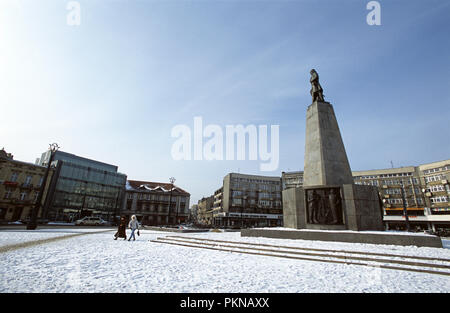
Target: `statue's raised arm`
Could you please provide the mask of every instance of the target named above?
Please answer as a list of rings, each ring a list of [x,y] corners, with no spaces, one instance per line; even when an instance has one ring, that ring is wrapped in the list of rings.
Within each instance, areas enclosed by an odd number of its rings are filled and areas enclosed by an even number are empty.
[[[313,102],[318,101],[324,101],[323,92],[323,90],[319,82],[319,76],[315,69],[312,69],[310,72],[311,76],[310,80],[311,86],[310,94],[311,94]]]

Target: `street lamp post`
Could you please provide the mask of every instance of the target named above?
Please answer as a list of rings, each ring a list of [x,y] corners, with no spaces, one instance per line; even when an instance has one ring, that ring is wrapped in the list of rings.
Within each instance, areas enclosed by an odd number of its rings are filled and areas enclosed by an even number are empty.
[[[407,211],[406,199],[405,195],[404,184],[403,180],[401,180],[401,193],[403,205],[403,213],[405,217],[405,220],[407,231],[410,232],[410,226],[409,219]]]
[[[31,216],[26,228],[28,230],[35,230],[37,227],[37,216],[40,208],[48,177],[52,161],[53,161],[54,154],[60,147],[55,143],[51,144],[50,143],[49,152],[50,150],[50,155],[49,159],[42,183],[35,205],[31,213]]]
[[[241,211],[241,228],[245,227],[244,226],[243,213],[245,211],[246,201],[247,203],[246,199],[247,201],[247,196],[243,196],[243,201]]]
[[[174,183],[176,179],[174,177],[170,177],[169,180],[171,184],[170,196],[169,199],[168,216],[168,222],[170,225],[170,216],[171,206],[172,194]]]

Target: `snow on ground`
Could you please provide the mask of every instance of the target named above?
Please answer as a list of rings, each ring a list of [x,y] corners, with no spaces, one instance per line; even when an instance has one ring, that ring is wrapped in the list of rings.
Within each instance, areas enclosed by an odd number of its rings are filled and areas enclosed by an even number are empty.
[[[240,237],[240,232],[206,233],[174,233],[143,230],[136,241],[113,240],[114,229],[110,232],[91,234],[2,253],[0,255],[0,292],[182,292],[213,292],[236,293],[287,292],[291,293],[306,292],[450,292],[450,276],[410,272],[353,265],[325,263],[244,254],[178,246],[149,242],[157,237],[174,236],[182,236],[234,241],[241,241],[291,246],[378,252],[437,257],[450,259],[450,249],[426,248],[310,241],[246,237]],[[46,229],[39,232],[27,233],[34,241],[46,231],[45,235],[52,231],[55,236],[82,229]],[[0,231],[0,241],[8,240],[22,232]]]
[[[41,240],[56,237],[65,236],[71,234],[77,233],[101,231],[101,229],[75,228],[73,229],[68,228],[64,229],[38,229],[34,230],[12,229],[6,229],[0,231],[0,247],[10,245],[32,241]]]

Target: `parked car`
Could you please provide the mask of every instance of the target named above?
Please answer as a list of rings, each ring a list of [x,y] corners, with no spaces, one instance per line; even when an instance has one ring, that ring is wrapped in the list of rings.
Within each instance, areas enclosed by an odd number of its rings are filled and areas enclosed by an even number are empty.
[[[15,225],[23,225],[24,223],[22,221],[18,220],[13,222],[9,222],[6,224]]]
[[[80,226],[95,226],[106,225],[109,223],[98,217],[85,217],[76,221],[75,220],[75,225]]]

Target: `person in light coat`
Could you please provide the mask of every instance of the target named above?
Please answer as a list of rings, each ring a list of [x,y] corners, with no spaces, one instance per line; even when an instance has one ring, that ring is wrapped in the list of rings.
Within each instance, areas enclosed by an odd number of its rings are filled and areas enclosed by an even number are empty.
[[[135,239],[135,231],[138,230],[139,230],[139,224],[137,219],[135,215],[132,215],[131,219],[128,226],[131,230],[131,234],[128,240],[129,241],[130,241],[132,237],[134,241]]]

